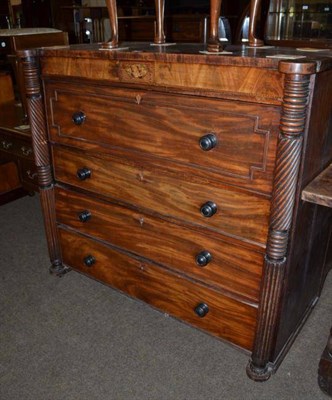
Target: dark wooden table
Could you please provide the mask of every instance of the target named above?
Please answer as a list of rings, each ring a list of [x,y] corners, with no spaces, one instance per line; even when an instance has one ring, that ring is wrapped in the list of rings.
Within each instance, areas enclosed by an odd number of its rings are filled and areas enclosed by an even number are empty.
[[[330,207],[332,208],[332,163],[306,187],[302,194],[302,200],[323,206]],[[331,329],[327,344],[323,352],[319,363],[318,374],[318,383],[323,392],[331,396],[332,396],[332,327]]]

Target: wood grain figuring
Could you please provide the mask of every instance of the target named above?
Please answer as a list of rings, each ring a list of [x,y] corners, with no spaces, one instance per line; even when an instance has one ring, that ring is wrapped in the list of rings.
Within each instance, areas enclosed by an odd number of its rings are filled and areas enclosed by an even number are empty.
[[[213,239],[203,231],[198,232],[187,227],[172,223],[135,210],[131,210],[113,203],[99,202],[87,196],[56,187],[56,210],[58,223],[66,225],[85,234],[105,241],[141,256],[151,259],[168,267],[183,273],[192,278],[256,302],[258,298],[263,261],[263,254],[246,249],[242,244],[229,243],[225,237],[218,240]],[[204,268],[196,264],[195,258],[202,250],[208,250],[212,256],[212,261]],[[86,222],[81,222],[78,216],[83,210],[88,210],[91,214],[91,218]]]
[[[83,58],[73,58],[51,57],[42,60],[43,73],[47,76],[61,76],[85,78],[113,82],[130,82],[139,85],[148,83],[154,86],[191,89],[210,91],[214,93],[221,91],[227,97],[236,99],[241,97],[248,100],[265,103],[281,104],[283,89],[283,78],[277,71],[246,67],[237,68],[232,66],[173,63],[144,62],[144,66],[148,69],[150,78],[148,82],[143,79],[137,78],[135,82],[126,72],[129,62],[113,61],[103,59],[96,61]],[[137,66],[137,61],[131,63]]]
[[[242,186],[252,187],[267,193],[271,192],[279,118],[279,111],[278,107],[239,105],[229,101],[202,101],[202,99],[192,97],[187,99],[177,96],[164,95],[142,91],[104,90],[105,96],[95,96],[94,89],[85,85],[84,92],[72,91],[68,85],[63,85],[63,90],[53,88],[55,84],[49,84],[47,88],[49,124],[52,140],[59,143],[68,144],[87,149],[100,145],[100,151],[105,151],[105,146],[138,151],[193,165],[209,170],[213,170],[221,175],[226,175],[229,180]],[[218,138],[218,145],[212,151],[204,151],[200,148],[199,139],[209,133],[213,133]],[[78,126],[73,123],[72,116],[77,111],[85,112],[86,120],[82,125]]]
[[[195,182],[195,176],[186,175],[178,168],[172,177],[170,170],[164,171],[159,167],[146,163],[136,163],[132,160],[115,160],[114,157],[101,159],[61,148],[53,147],[54,171],[56,180],[131,204],[159,213],[206,227],[227,235],[234,236],[264,246],[266,241],[270,204],[269,200],[253,195],[232,190],[222,185],[211,184],[208,180],[204,181],[200,180]],[[218,206],[218,211],[212,218],[207,218],[201,215],[200,207],[208,201],[214,201]],[[91,178],[81,182],[76,175],[77,169],[87,166],[91,171]]]
[[[332,163],[327,168],[312,181],[302,192],[302,200],[328,207],[332,207]]]
[[[150,263],[131,258],[127,254],[118,252],[95,241],[79,236],[60,228],[59,233],[63,251],[63,260],[65,264],[110,285],[115,288],[152,305],[160,310],[207,331],[216,336],[229,341],[248,350],[251,350],[257,309],[244,303],[238,302],[218,292],[184,279],[180,276],[165,270]],[[209,313],[203,318],[198,317],[193,310],[201,302],[208,304],[210,309]],[[85,267],[83,260],[85,256],[92,254],[96,260],[96,264],[91,267]]]

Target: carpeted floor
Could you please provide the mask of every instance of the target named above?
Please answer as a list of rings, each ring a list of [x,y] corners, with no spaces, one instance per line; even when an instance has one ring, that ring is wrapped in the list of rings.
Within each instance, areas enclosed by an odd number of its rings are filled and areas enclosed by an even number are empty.
[[[319,359],[326,342],[332,318],[332,274],[328,276],[322,297],[278,371],[270,380],[264,383],[256,383],[248,379],[245,372],[248,356],[208,335],[166,316],[99,283],[72,271],[61,279],[51,276],[48,272],[49,263],[38,196],[27,197],[0,207],[0,243],[1,247],[0,274],[0,400],[210,400],[293,399],[310,400],[329,399],[320,390],[317,384],[317,368]]]

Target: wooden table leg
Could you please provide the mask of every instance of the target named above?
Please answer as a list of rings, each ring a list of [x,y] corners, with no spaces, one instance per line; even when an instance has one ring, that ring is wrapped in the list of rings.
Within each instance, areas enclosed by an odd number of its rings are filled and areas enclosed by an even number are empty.
[[[166,40],[164,30],[164,16],[165,0],[155,0],[156,16],[156,26],[154,39],[154,43],[157,44],[164,44]]]
[[[221,8],[221,0],[210,0],[210,36],[208,42],[208,51],[211,52],[217,52],[222,51],[225,46],[221,43],[220,43],[218,35],[218,26]]]
[[[250,47],[259,47],[264,45],[264,42],[256,37],[257,22],[259,18],[259,13],[261,5],[261,0],[251,0],[250,7],[249,29],[249,33],[248,37],[249,43],[248,43]]]
[[[116,0],[106,0],[106,5],[108,10],[109,18],[110,16],[111,34],[111,38],[109,41],[102,44],[102,47],[110,49],[119,47],[118,46],[119,39],[118,36],[118,24],[117,11],[117,7]]]

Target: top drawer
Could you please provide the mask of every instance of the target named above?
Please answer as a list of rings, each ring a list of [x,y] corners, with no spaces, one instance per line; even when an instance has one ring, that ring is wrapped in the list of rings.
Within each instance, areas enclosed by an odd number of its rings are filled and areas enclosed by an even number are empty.
[[[51,83],[46,86],[46,92],[50,135],[52,141],[88,149],[100,147],[101,151],[107,151],[107,148],[137,151],[206,169],[211,173],[222,175],[224,181],[246,187],[257,189],[269,194],[271,190],[279,117],[279,107],[238,103],[231,101],[213,100],[190,96],[177,96],[149,91],[111,88],[107,87],[94,88],[84,85],[83,90],[63,83]],[[208,151],[209,143],[212,148]]]

